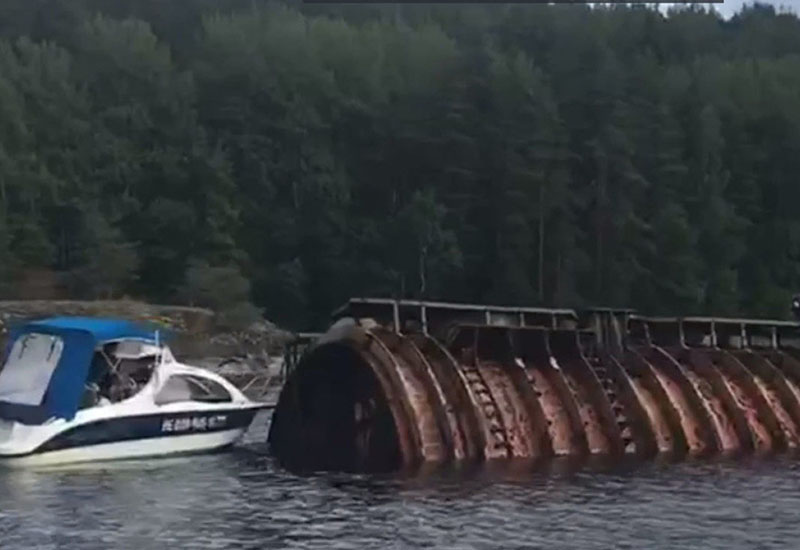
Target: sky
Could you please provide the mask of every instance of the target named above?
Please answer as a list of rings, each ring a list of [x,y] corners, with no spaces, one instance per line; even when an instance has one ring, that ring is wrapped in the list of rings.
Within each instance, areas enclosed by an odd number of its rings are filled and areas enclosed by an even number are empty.
[[[743,4],[752,4],[753,0],[725,0],[724,3],[717,3],[713,4],[716,10],[721,13],[725,18],[729,17],[741,9]],[[760,3],[770,4],[774,5],[777,9],[783,9],[793,11],[796,13],[800,13],[800,0],[761,0]]]
[[[745,2],[744,0],[725,0],[724,4],[715,4],[717,10],[726,17],[730,16],[741,8],[744,3],[751,4],[752,1]],[[761,3],[766,3],[771,4],[778,8],[794,11],[796,13],[800,13],[800,0],[767,0]]]

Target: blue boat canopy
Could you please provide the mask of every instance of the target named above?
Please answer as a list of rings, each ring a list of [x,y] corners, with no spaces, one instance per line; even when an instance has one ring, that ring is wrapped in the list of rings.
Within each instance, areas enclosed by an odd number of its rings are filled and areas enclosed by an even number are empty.
[[[0,374],[0,418],[17,421],[26,424],[41,424],[52,418],[72,419],[78,410],[95,350],[107,342],[133,339],[155,344],[158,336],[155,331],[133,322],[114,319],[75,317],[58,317],[33,321],[12,329]]]
[[[34,329],[45,328],[56,330],[77,330],[90,333],[98,344],[121,339],[136,339],[151,342],[155,342],[155,334],[153,330],[131,321],[115,319],[84,317],[55,317],[41,320],[32,321],[23,326],[23,328],[34,327]]]

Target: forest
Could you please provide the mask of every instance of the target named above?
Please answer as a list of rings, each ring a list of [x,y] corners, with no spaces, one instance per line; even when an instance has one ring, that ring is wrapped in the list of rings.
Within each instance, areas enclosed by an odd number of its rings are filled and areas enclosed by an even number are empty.
[[[689,7],[664,13],[645,6],[451,5],[341,5],[245,0],[4,0],[0,5],[0,298],[72,297],[86,299],[132,297],[163,303],[203,305],[222,311],[233,325],[261,315],[294,329],[323,328],[330,312],[351,296],[387,296],[525,305],[632,307],[647,313],[787,316],[792,293],[800,291],[800,19],[764,5],[749,6],[727,20],[707,8]]]

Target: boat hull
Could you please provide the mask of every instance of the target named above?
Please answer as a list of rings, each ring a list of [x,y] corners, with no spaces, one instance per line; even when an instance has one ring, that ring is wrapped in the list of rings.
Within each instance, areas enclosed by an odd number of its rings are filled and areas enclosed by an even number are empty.
[[[244,435],[259,409],[249,408],[183,411],[109,418],[67,427],[53,435],[32,451],[19,453],[9,450],[0,451],[0,465],[11,466],[48,465],[95,461],[102,461],[215,451],[233,445]]]

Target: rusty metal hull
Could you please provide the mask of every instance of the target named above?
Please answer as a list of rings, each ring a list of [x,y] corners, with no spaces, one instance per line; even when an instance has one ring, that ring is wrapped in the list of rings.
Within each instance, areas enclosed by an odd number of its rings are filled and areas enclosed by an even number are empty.
[[[610,353],[584,349],[575,330],[544,327],[472,325],[450,326],[445,339],[417,332],[407,334],[381,326],[364,327],[357,325],[309,349],[287,382],[274,415],[269,440],[275,455],[288,466],[363,470],[390,470],[427,464],[510,459],[543,459],[555,456],[671,456],[770,451],[800,448],[800,360],[780,350],[721,349],[715,346],[688,347],[683,342],[660,346],[646,341]]]

